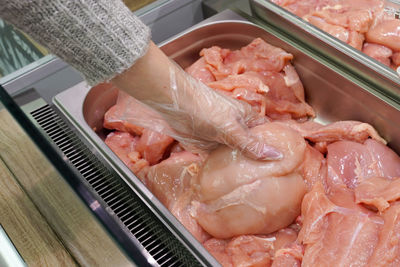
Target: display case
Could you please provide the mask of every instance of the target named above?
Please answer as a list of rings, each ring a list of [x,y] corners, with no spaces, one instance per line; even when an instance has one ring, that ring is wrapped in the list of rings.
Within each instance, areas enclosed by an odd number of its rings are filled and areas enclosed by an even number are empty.
[[[63,62],[52,56],[46,56],[29,67],[1,80],[0,100],[39,149],[35,157],[46,163],[59,180],[31,180],[26,178],[20,183],[52,228],[63,241],[65,247],[79,265],[92,265],[185,266],[218,266],[218,262],[207,251],[116,155],[104,144],[104,131],[102,124],[104,114],[116,101],[118,90],[111,86],[89,87],[78,74]],[[307,101],[316,110],[318,122],[327,123],[339,120],[358,120],[372,124],[388,142],[389,147],[400,153],[400,97],[394,90],[388,93],[382,89],[380,79],[373,83],[366,80],[358,72],[348,71],[348,66],[342,65],[282,31],[277,27],[237,8],[220,12],[208,19],[203,15],[200,1],[156,1],[135,12],[153,29],[162,50],[184,68],[194,62],[202,48],[217,45],[232,49],[240,48],[258,36],[294,55],[294,65],[304,85]],[[169,25],[172,20],[177,26],[167,34],[164,25]],[[73,202],[73,207],[60,212],[65,202]],[[71,219],[74,227],[69,229],[62,223]],[[88,241],[81,241],[88,233],[95,235]],[[80,214],[85,214],[84,219],[76,219]],[[208,11],[213,6],[207,5]]]

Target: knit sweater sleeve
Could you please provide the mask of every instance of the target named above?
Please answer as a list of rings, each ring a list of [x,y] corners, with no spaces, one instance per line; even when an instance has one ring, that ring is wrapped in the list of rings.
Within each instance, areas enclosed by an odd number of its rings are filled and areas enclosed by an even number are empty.
[[[89,84],[93,85],[112,78],[130,67],[142,56],[146,53],[150,38],[150,31],[124,4],[121,0],[0,0],[0,17],[28,34],[52,53],[58,56],[81,72]]]

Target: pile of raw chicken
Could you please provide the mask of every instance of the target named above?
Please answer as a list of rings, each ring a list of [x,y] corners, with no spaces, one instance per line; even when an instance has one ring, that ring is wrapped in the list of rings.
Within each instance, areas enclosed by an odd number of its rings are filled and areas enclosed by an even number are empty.
[[[273,161],[257,161],[246,158],[237,151],[222,145],[204,157],[191,153],[171,137],[130,124],[124,116],[124,112],[135,107],[130,97],[121,92],[117,102],[105,115],[104,127],[114,130],[107,137],[105,142],[156,196],[223,266],[400,266],[400,202],[396,202],[400,197],[400,157],[389,148],[371,125],[355,121],[340,121],[324,126],[313,121],[314,111],[305,101],[303,86],[291,62],[293,56],[281,49],[273,46],[258,38],[245,47],[235,51],[214,47],[203,49],[198,60],[185,71],[220,93],[249,103],[258,112],[270,121],[252,128],[252,132],[282,152],[284,159]]]
[[[282,0],[270,0],[274,3],[281,6],[319,28],[386,65],[394,69],[400,67],[400,19],[395,19],[395,15],[384,12],[385,1],[381,0]]]

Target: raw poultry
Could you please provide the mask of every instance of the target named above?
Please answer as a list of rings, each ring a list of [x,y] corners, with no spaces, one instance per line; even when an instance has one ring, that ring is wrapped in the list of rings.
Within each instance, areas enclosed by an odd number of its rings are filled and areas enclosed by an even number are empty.
[[[200,59],[187,69],[188,73],[222,94],[247,102],[258,112],[266,118],[267,123],[253,127],[252,132],[282,151],[283,159],[275,161],[257,161],[246,158],[238,151],[222,146],[207,154],[198,155],[188,151],[171,137],[139,127],[131,123],[132,116],[146,117],[149,111],[121,91],[117,103],[105,114],[104,127],[113,130],[104,141],[153,193],[204,246],[224,266],[371,266],[398,266],[400,259],[399,215],[400,209],[400,157],[390,149],[371,125],[356,121],[343,121],[322,125],[314,121],[315,112],[305,101],[304,88],[291,62],[293,56],[281,49],[270,45],[261,39],[256,39],[248,45],[236,51],[215,47],[204,49],[200,52]]]
[[[384,11],[385,5],[385,1],[379,0],[304,0],[300,1],[294,0],[270,0],[275,4],[279,5],[333,36],[370,56],[380,62],[394,69],[400,67],[400,20],[389,14]]]

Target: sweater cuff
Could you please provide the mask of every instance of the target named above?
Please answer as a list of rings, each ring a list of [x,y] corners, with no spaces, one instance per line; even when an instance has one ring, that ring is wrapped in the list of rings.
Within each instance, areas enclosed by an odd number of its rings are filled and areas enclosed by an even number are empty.
[[[83,74],[88,83],[92,85],[108,80],[121,73],[130,67],[141,57],[146,53],[150,39],[150,29],[144,24],[126,7],[122,1],[98,0],[77,0],[73,1],[57,0],[30,0],[6,1],[0,0],[0,14],[4,19],[13,24],[28,34],[40,44],[48,48],[50,52],[56,55],[74,67]]]

